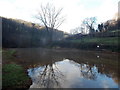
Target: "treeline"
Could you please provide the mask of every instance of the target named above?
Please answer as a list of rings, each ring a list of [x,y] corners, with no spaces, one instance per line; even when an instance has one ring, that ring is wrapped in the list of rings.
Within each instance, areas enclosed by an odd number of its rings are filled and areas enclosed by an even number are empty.
[[[119,44],[120,34],[120,21],[119,19],[117,20],[109,20],[104,23],[98,24],[98,32],[94,32],[86,34],[78,33],[79,34],[70,35],[63,40],[59,42],[55,42],[53,43],[53,47],[71,48],[74,48],[88,50],[108,50],[118,52],[120,52],[120,44],[119,46],[120,42]]]
[[[12,48],[21,47],[42,47],[47,46],[53,42],[53,41],[57,41],[62,39],[64,35],[65,34],[61,31],[55,30],[53,30],[49,28],[49,31],[47,31],[44,27],[40,26],[39,25],[34,23],[28,22],[22,20],[14,19],[9,19],[1,17],[0,18],[2,18],[2,47],[8,47]]]
[[[106,22],[99,24],[98,23],[98,28],[99,32],[109,31],[113,30],[117,30],[120,29],[120,19],[115,20],[115,19],[111,20],[107,20]]]
[[[98,28],[95,30],[94,31],[94,32],[86,34],[79,33],[71,35],[65,39],[69,40],[74,39],[72,40],[76,39],[80,39],[86,37],[100,37],[98,38],[105,37],[120,37],[120,19],[115,20],[115,19],[111,20],[107,20],[107,21],[100,24],[98,24]]]

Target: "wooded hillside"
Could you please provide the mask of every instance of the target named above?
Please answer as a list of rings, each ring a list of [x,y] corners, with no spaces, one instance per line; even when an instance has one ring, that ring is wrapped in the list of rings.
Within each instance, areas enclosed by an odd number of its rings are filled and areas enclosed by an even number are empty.
[[[44,27],[40,26],[39,25],[34,23],[28,22],[22,20],[16,19],[9,19],[1,17],[2,19],[2,46],[5,47],[12,47],[10,48],[15,47],[13,48],[18,47],[43,47],[50,44],[53,41],[57,41],[62,39],[64,35],[65,34],[61,31],[57,30],[53,30],[49,28],[49,34]],[[50,41],[50,36],[52,36],[52,41]]]

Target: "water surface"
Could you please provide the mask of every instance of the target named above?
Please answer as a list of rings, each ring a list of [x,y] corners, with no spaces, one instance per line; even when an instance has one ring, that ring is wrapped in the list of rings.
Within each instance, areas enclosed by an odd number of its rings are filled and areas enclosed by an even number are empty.
[[[19,61],[19,63],[28,68],[27,70],[28,74],[32,81],[32,86],[31,84],[30,88],[118,88],[118,84],[119,82],[118,77],[119,79],[118,70],[118,54],[114,53],[103,52],[97,51],[87,51],[73,50],[75,49],[69,50],[61,50],[49,49],[33,48],[29,48],[27,49],[17,49],[17,57]]]

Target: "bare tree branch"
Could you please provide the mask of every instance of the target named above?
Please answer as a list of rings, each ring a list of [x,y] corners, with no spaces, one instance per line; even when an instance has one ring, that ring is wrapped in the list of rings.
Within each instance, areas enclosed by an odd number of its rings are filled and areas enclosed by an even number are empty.
[[[94,25],[96,22],[96,17],[89,17],[91,18],[86,18],[83,20],[83,24],[87,26],[85,27],[88,27],[90,33],[93,33],[94,31]]]
[[[40,9],[38,14],[37,19],[41,21],[46,28],[57,29],[64,21],[65,20],[63,16],[61,16],[61,15],[63,8],[57,9],[56,10],[55,6],[49,4],[49,3],[47,4],[46,5],[46,6],[41,5],[41,9]]]

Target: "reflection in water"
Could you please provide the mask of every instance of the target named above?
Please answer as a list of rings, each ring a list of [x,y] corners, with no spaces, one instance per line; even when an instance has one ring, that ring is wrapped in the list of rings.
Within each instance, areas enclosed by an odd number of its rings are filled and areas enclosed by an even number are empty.
[[[24,67],[28,69],[29,76],[30,76],[33,82],[33,83],[30,87],[32,88],[41,87],[39,88],[48,87],[74,88],[101,88],[105,87],[105,88],[109,87],[113,87],[116,88],[120,82],[119,77],[120,79],[120,75],[118,73],[118,68],[119,70],[118,63],[118,58],[119,54],[118,53],[114,53],[98,51],[84,51],[73,49],[53,49],[33,48],[16,48],[18,49],[14,49],[17,51],[16,56],[17,60],[14,60],[14,62],[18,63]]]
[[[39,66],[32,68],[28,69],[28,74],[31,78],[33,83],[30,87],[31,88],[91,88],[118,88],[118,86],[111,77],[108,77],[107,75],[99,73],[98,69],[95,65],[91,65],[82,63],[80,64],[72,60],[66,59],[62,60],[64,61],[59,61],[49,64],[43,66]]]
[[[84,78],[92,80],[96,80],[98,71],[97,72],[97,68],[95,66],[93,67],[88,66],[90,65],[83,64],[85,65],[81,65],[80,72],[81,70],[81,74]]]
[[[53,88],[62,87],[60,85],[60,81],[59,83],[58,79],[62,79],[63,78],[63,74],[62,74],[60,70],[59,72],[59,70],[56,65],[57,64],[52,64],[50,65],[46,65],[42,67],[39,67],[28,69],[29,75],[32,79],[33,83],[34,84],[30,87],[33,88],[40,87],[41,88],[45,88],[43,87],[49,88]]]

